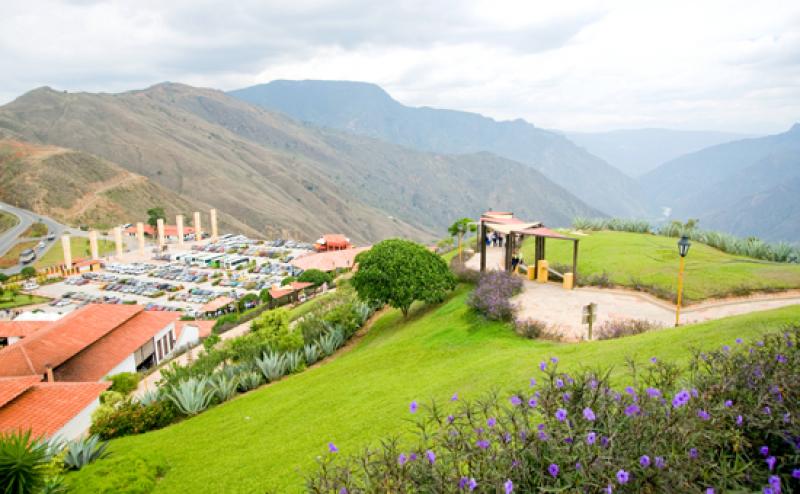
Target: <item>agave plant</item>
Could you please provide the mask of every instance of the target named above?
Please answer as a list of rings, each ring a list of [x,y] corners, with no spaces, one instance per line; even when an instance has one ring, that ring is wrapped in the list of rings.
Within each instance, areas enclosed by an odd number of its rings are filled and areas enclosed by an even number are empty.
[[[329,332],[320,337],[318,342],[320,348],[325,355],[328,356],[332,355],[338,347],[336,338],[334,332]]]
[[[31,436],[31,431],[24,432],[14,432],[6,434],[0,434],[0,484],[3,492],[24,494],[37,492],[43,487],[49,456],[47,443]]]
[[[178,408],[183,413],[190,416],[195,415],[205,410],[210,404],[212,393],[208,388],[208,379],[204,377],[202,378],[190,378],[170,387],[166,393],[167,398],[171,400]]]
[[[305,361],[307,365],[311,365],[318,361],[320,356],[320,349],[317,344],[311,343],[313,344],[308,344],[304,346]]]
[[[286,371],[286,360],[284,355],[270,352],[265,352],[262,356],[262,358],[256,358],[256,364],[268,382],[276,381],[284,375]]]
[[[220,402],[224,402],[232,398],[236,395],[238,386],[238,377],[234,375],[233,377],[228,377],[228,373],[223,370],[222,372],[213,376],[209,382],[209,387],[213,394]]]
[[[67,443],[66,450],[66,454],[64,457],[64,464],[68,469],[75,470],[80,470],[85,466],[97,460],[109,456],[106,450],[108,446],[108,442],[100,442],[100,438],[96,435],[92,435],[88,437],[74,440]]]
[[[288,352],[284,354],[286,374],[295,373],[301,366],[304,362],[304,358],[302,352],[296,351],[298,352]]]
[[[254,371],[246,371],[239,374],[238,379],[238,383],[239,389],[243,392],[251,390],[256,388],[262,384],[264,379],[261,373]]]
[[[355,311],[359,319],[359,326],[364,324],[368,319],[372,313],[372,310],[368,303],[362,302],[358,302],[355,308]]]
[[[159,388],[152,389],[148,389],[141,395],[136,399],[141,405],[145,406],[149,406],[156,402],[160,401],[162,398],[162,394]]]

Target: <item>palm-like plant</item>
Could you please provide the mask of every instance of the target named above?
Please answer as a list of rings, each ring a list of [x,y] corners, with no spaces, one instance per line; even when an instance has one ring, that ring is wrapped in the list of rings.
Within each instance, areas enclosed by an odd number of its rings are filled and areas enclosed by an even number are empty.
[[[106,450],[108,446],[108,442],[100,442],[98,435],[93,435],[86,438],[78,439],[68,442],[66,448],[66,454],[64,458],[64,464],[68,469],[75,470],[79,470],[85,466],[99,459],[106,457],[109,454]]]
[[[210,404],[212,393],[208,388],[208,379],[204,377],[202,378],[190,378],[170,387],[166,393],[167,398],[171,400],[178,408],[183,413],[190,416],[195,415],[205,410]]]
[[[14,432],[6,434],[0,434],[0,486],[5,494],[25,494],[37,492],[43,487],[47,464],[49,460],[48,447],[47,443],[31,436],[31,432]]]

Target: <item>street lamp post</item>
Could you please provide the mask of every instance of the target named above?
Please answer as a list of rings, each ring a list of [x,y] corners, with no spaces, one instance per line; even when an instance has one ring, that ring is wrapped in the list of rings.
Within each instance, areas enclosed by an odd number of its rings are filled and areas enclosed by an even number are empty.
[[[678,279],[676,315],[675,326],[679,326],[680,322],[680,310],[682,302],[683,278],[685,263],[685,258],[688,253],[691,243],[687,235],[682,235],[677,244],[678,246],[680,259]]]

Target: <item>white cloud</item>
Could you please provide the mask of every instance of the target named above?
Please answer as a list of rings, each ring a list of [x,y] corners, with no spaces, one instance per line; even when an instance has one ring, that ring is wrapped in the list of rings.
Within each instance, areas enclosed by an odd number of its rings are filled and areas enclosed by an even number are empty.
[[[477,111],[499,119],[524,118],[540,126],[576,130],[650,126],[727,130],[761,133],[781,131],[800,118],[800,6],[795,1],[543,2],[501,0],[380,2],[368,0],[295,2],[246,0],[227,2],[205,0],[57,1],[5,0],[0,25],[0,104],[42,84],[68,90],[115,91],[138,88],[165,80],[230,89],[280,78],[361,80],[378,83],[403,103]]]

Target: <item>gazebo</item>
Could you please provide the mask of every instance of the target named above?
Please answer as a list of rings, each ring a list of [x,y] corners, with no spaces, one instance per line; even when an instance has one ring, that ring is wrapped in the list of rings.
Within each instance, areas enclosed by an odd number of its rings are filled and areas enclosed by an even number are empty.
[[[512,212],[489,211],[481,215],[478,225],[478,235],[480,262],[480,271],[484,272],[486,268],[486,257],[487,239],[489,231],[499,232],[505,235],[504,250],[504,269],[508,272],[512,271],[512,259],[514,251],[523,241],[526,236],[534,237],[535,241],[534,270],[534,277],[538,273],[539,261],[545,259],[546,239],[553,239],[571,241],[573,245],[572,268],[573,275],[577,280],[577,260],[579,239],[566,236],[545,227],[542,223],[537,221],[529,222],[515,218]],[[548,267],[548,271],[563,279],[565,274]]]

